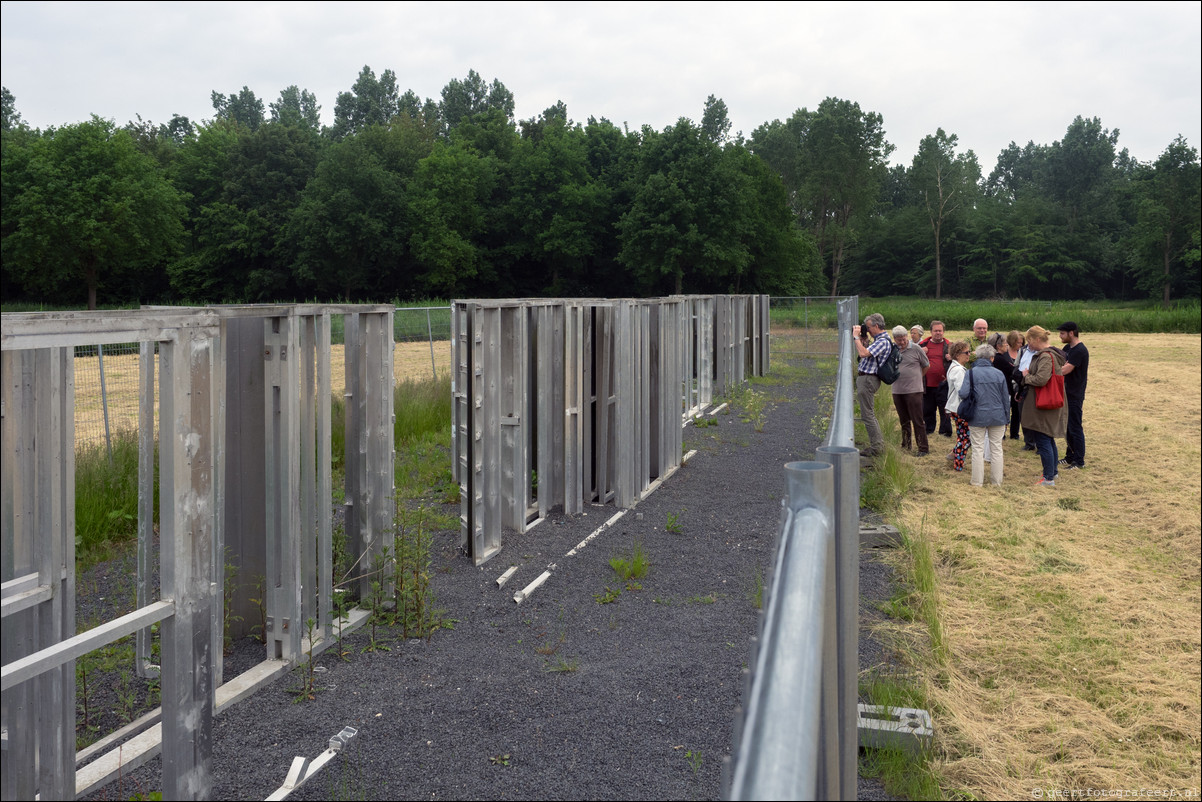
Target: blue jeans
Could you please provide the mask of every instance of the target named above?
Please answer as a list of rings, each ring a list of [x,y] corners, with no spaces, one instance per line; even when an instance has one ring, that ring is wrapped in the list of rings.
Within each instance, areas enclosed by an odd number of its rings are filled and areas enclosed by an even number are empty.
[[[1025,429],[1032,436],[1037,452],[1041,458],[1043,478],[1049,481],[1054,481],[1058,471],[1057,464],[1059,460],[1059,453],[1057,444],[1055,439],[1044,433]]]
[[[1082,422],[1083,396],[1078,397],[1066,395],[1066,403],[1068,410],[1068,415],[1066,433],[1066,451],[1065,456],[1070,463],[1080,467],[1084,466],[1085,456],[1085,439]]]

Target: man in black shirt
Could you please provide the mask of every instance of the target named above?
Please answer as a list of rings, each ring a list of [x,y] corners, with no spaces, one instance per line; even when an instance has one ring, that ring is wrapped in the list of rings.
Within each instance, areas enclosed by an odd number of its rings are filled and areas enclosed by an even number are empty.
[[[1082,412],[1088,377],[1089,356],[1088,349],[1080,340],[1080,334],[1077,324],[1073,322],[1065,322],[1059,326],[1059,335],[1066,358],[1066,363],[1063,367],[1066,403],[1068,411],[1068,418],[1066,432],[1066,449],[1064,458],[1060,460],[1060,467],[1067,469],[1083,468],[1085,457],[1085,440],[1082,422]]]

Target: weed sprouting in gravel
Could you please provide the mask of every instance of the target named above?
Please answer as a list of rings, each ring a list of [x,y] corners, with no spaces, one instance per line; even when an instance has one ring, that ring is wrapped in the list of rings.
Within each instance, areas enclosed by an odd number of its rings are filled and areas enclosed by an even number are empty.
[[[703,763],[703,757],[700,751],[686,750],[685,756],[696,779]]]
[[[573,673],[579,670],[580,666],[579,662],[576,658],[568,659],[557,657],[556,661],[547,665],[543,670],[549,673]]]
[[[608,604],[614,602],[620,597],[621,589],[614,590],[607,586],[604,593],[593,594],[594,599],[600,604]]]
[[[311,615],[306,622],[306,637],[308,641],[308,647],[305,654],[307,659],[304,664],[299,667],[301,676],[301,686],[296,691],[294,702],[311,701],[316,698],[315,668],[313,650],[315,638],[316,622]]]
[[[622,581],[638,580],[646,576],[650,568],[650,562],[641,542],[636,538],[633,543],[631,551],[627,556],[619,556],[611,557],[608,562],[610,566]]]

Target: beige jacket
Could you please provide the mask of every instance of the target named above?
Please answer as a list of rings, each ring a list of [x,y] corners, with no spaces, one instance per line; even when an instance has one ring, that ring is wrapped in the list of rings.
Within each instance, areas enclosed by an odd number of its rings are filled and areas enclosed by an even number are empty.
[[[1063,354],[1050,347],[1036,353],[1032,359],[1028,373],[1024,380],[1027,390],[1022,409],[1021,420],[1023,428],[1043,433],[1054,438],[1061,438],[1065,436],[1067,421],[1067,403],[1056,410],[1041,410],[1036,407],[1036,388],[1046,385],[1051,378],[1053,369],[1056,375],[1061,375],[1065,359]]]

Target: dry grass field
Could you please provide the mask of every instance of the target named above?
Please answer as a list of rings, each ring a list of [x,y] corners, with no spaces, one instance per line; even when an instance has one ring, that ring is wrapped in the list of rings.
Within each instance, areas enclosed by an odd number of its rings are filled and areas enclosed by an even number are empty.
[[[1158,798],[1197,799],[1200,783],[1202,622],[1200,512],[1202,418],[1198,378],[1202,341],[1198,335],[1088,334],[1083,337],[1092,358],[1083,418],[1087,444],[1086,470],[1061,472],[1054,489],[1036,488],[1040,461],[1018,441],[1006,440],[1004,487],[971,488],[968,469],[956,474],[941,457],[951,440],[934,437],[931,460],[912,459],[918,480],[901,505],[898,526],[932,555],[943,651],[932,654],[929,627],[916,623],[898,633],[909,641],[918,673],[932,704],[937,733],[936,769],[947,794],[989,799],[1049,798],[1075,789],[1081,798],[1131,791]]]

